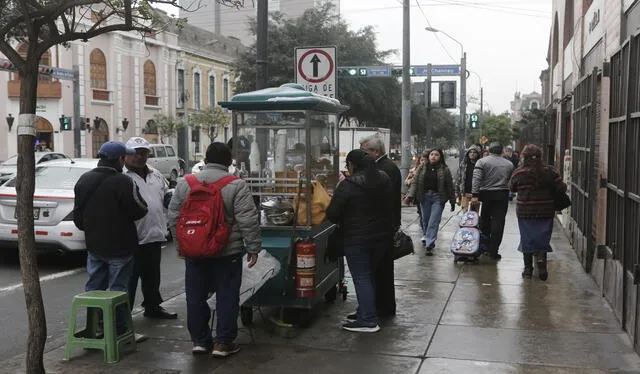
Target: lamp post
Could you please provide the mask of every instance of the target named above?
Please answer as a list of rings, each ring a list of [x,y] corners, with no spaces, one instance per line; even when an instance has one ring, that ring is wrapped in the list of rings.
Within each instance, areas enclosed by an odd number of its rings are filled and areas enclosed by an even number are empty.
[[[477,77],[479,81],[480,95],[480,115],[484,114],[483,113],[483,90],[482,79],[479,74],[474,71],[468,70],[469,72],[473,74]]]
[[[461,50],[460,75],[460,125],[459,134],[461,143],[460,146],[460,157],[464,154],[466,147],[466,81],[467,77],[466,62],[466,55],[462,43],[444,31],[431,27],[426,27],[424,30],[435,33],[440,33],[444,35],[455,42],[460,46]]]

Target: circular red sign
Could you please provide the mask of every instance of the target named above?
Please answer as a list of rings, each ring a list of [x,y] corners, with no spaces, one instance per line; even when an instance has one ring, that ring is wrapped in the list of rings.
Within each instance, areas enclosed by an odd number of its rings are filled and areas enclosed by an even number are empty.
[[[304,53],[301,57],[298,62],[297,68],[300,75],[307,81],[311,83],[320,83],[324,81],[329,78],[334,70],[334,63],[330,55],[325,51],[318,49],[313,49]],[[329,68],[328,73],[323,76],[319,78],[311,78],[306,76],[303,70],[302,66],[304,61],[306,57],[313,53],[324,55],[329,63]]]

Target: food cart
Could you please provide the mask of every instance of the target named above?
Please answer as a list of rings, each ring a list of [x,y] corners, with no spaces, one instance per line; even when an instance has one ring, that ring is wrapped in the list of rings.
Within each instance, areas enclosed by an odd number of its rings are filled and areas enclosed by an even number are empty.
[[[281,311],[296,312],[299,326],[309,324],[311,309],[322,301],[334,301],[339,291],[346,297],[344,282],[344,265],[342,260],[332,262],[325,259],[328,238],[335,226],[326,219],[325,211],[339,179],[339,135],[338,131],[339,115],[348,109],[337,100],[309,92],[298,84],[286,84],[279,87],[235,95],[230,101],[219,104],[232,111],[233,134],[232,149],[235,165],[248,185],[260,210],[260,220],[263,248],[281,263],[281,271],[241,306],[241,318],[244,324],[252,323],[254,307],[279,307]]]

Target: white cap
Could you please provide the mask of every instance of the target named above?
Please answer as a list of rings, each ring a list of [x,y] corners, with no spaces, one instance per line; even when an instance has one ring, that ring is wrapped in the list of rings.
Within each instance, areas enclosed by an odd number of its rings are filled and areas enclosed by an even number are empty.
[[[145,139],[141,137],[132,137],[126,142],[126,146],[129,148],[137,149],[139,148],[143,148],[149,150],[151,150],[150,143]]]

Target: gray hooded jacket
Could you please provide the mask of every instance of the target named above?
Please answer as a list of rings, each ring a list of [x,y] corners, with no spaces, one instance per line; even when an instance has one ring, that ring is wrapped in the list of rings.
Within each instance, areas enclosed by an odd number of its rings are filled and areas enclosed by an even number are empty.
[[[228,223],[232,225],[232,231],[227,245],[214,257],[220,257],[243,254],[245,250],[250,253],[258,253],[262,247],[259,222],[259,214],[250,191],[245,181],[239,179],[229,183],[221,189],[224,208],[224,213]],[[168,220],[171,231],[175,239],[175,228],[179,212],[190,191],[190,186],[186,180],[181,180],[176,187],[168,209]],[[195,175],[198,180],[213,183],[224,177],[229,175],[228,168],[222,165],[209,163],[205,165],[204,169]]]

